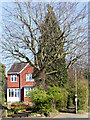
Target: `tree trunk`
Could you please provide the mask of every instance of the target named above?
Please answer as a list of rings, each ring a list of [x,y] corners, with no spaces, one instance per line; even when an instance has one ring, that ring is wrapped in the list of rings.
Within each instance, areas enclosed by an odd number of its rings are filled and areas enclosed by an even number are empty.
[[[42,70],[37,72],[35,77],[34,77],[36,84],[36,86],[41,86],[42,89],[45,89],[46,87],[46,82],[45,84],[46,76],[46,69],[44,67]]]
[[[46,73],[44,68],[41,73],[41,85],[44,90],[45,88],[46,84],[45,86]]]
[[[55,107],[55,101],[56,100],[52,99],[52,106],[51,104],[52,111],[55,110],[56,105]]]

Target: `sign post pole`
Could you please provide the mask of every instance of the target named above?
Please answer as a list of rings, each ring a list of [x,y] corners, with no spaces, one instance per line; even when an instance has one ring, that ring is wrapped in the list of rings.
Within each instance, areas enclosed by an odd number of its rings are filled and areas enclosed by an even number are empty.
[[[75,108],[75,112],[77,115],[77,77],[76,68],[75,70],[75,106],[76,104]]]

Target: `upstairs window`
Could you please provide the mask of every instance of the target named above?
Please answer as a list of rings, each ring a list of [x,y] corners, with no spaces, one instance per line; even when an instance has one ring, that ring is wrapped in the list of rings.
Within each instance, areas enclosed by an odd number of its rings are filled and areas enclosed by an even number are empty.
[[[11,82],[17,82],[17,75],[11,75]]]
[[[32,80],[32,74],[26,74],[26,80],[27,82]]]

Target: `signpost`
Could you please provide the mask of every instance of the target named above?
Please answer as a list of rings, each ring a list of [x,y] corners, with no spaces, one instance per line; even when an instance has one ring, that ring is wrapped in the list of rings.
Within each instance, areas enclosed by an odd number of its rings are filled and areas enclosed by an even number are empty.
[[[75,106],[76,104],[75,108],[75,112],[77,115],[77,77],[76,68],[75,70]]]

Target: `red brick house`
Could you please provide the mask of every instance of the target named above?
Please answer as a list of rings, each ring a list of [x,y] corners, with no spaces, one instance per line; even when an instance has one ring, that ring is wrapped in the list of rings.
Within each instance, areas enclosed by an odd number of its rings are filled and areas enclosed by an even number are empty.
[[[33,86],[35,85],[34,79],[32,77],[33,69],[34,69],[33,67],[28,64],[30,63],[14,63],[9,70],[7,74],[8,75],[7,78],[7,102],[17,102],[22,101],[27,102],[25,101],[30,101],[30,100],[27,94],[29,90],[30,91],[32,88],[33,90]]]

